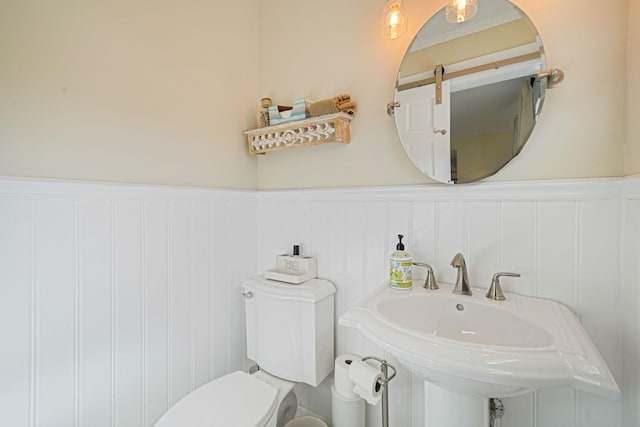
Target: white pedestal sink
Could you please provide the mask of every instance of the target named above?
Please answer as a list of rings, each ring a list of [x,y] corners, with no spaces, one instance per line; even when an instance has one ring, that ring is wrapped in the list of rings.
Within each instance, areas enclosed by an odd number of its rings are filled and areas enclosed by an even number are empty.
[[[452,285],[440,283],[440,290],[426,290],[418,286],[408,291],[400,291],[383,286],[362,302],[345,313],[339,320],[340,325],[357,329],[368,339],[384,348],[408,369],[425,380],[426,420],[427,426],[483,427],[488,425],[488,399],[519,395],[543,388],[568,386],[611,399],[619,399],[620,391],[612,375],[577,318],[566,306],[554,301],[505,293],[506,301],[495,301],[485,298],[486,290],[473,288],[473,296],[452,295]]]

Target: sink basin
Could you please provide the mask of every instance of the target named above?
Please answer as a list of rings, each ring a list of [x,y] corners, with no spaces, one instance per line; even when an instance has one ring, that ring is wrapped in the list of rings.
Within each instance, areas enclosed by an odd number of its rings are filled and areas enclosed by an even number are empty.
[[[426,290],[421,287],[415,287],[409,291],[396,290],[384,286],[355,307],[346,312],[339,320],[340,325],[357,329],[368,339],[384,348],[408,369],[427,381],[447,389],[487,398],[512,396],[529,392],[540,388],[569,386],[612,399],[619,398],[620,392],[615,380],[582,326],[574,314],[566,306],[554,301],[505,293],[506,301],[493,301],[485,298],[485,289],[473,289],[473,296],[452,295],[452,285],[440,283],[440,290]]]
[[[553,337],[538,325],[521,318],[515,316],[509,311],[477,303],[473,301],[464,301],[451,295],[442,294],[428,295],[424,293],[401,298],[386,299],[378,303],[377,309],[381,316],[410,331],[463,342],[494,346],[532,348],[550,346],[553,342]]]

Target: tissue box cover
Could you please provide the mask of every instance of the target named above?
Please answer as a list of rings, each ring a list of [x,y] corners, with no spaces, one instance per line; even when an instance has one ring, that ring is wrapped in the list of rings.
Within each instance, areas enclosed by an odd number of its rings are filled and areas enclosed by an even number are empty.
[[[278,106],[273,106],[269,107],[269,119],[270,125],[274,125],[291,121],[300,120],[309,117],[308,113],[309,109],[310,101],[303,99],[298,100],[294,101],[292,110],[282,111],[281,113],[278,109]]]

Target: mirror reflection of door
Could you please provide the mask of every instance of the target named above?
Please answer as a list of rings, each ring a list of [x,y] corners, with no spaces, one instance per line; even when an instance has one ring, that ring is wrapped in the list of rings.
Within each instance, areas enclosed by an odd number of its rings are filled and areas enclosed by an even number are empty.
[[[442,102],[437,104],[435,85],[426,85],[399,92],[396,99],[400,103],[395,112],[397,130],[405,150],[422,172],[442,182],[451,182],[450,137],[450,107],[449,82],[442,82]]]
[[[396,84],[396,99],[401,105],[396,111],[396,121],[399,137],[409,157],[423,173],[438,181],[461,183],[477,181],[497,172],[522,150],[538,119],[545,93],[546,81],[537,79],[535,75],[546,69],[546,58],[541,40],[533,24],[521,10],[506,0],[480,0],[476,17],[461,24],[446,23],[443,9],[431,18],[416,35],[403,59]],[[430,122],[428,107],[434,84],[434,70],[438,63],[444,66],[443,83],[448,83],[450,94],[449,113],[450,121],[445,138],[426,137],[428,132],[440,128]],[[449,153],[455,153],[456,170],[452,179],[450,164],[455,160]],[[449,169],[448,174],[436,165],[446,164]],[[422,113],[425,122],[420,125],[416,122]],[[443,148],[446,139],[448,150],[442,149],[435,154],[437,147]],[[421,93],[425,98],[422,103],[418,95],[409,92]],[[421,145],[416,141],[419,137],[423,141]],[[445,150],[448,160],[444,161]]]

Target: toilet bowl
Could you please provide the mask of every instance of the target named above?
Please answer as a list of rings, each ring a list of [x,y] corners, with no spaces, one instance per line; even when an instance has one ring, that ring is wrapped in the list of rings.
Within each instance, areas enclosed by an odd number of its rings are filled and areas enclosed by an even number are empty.
[[[270,421],[275,421],[275,424],[267,424],[268,427],[282,427],[296,415],[298,401],[294,391],[295,383],[276,377],[262,370],[259,370],[253,374],[253,377],[275,388],[278,393],[276,397],[276,406]]]
[[[259,277],[246,280],[242,287],[245,300],[247,358],[256,362],[261,369],[251,375],[241,371],[236,371],[207,383],[190,393],[168,410],[154,427],[283,427],[294,417],[297,410],[297,399],[293,391],[294,385],[299,382],[317,387],[334,368],[333,326],[335,286],[326,280],[314,279],[295,285],[272,281]]]
[[[295,384],[270,375],[263,371],[259,371],[252,375],[240,371],[236,371],[205,384],[186,396],[166,412],[155,425],[155,427],[212,427],[216,426],[233,427],[282,427],[294,417],[297,407],[297,398],[293,392],[293,388]]]

